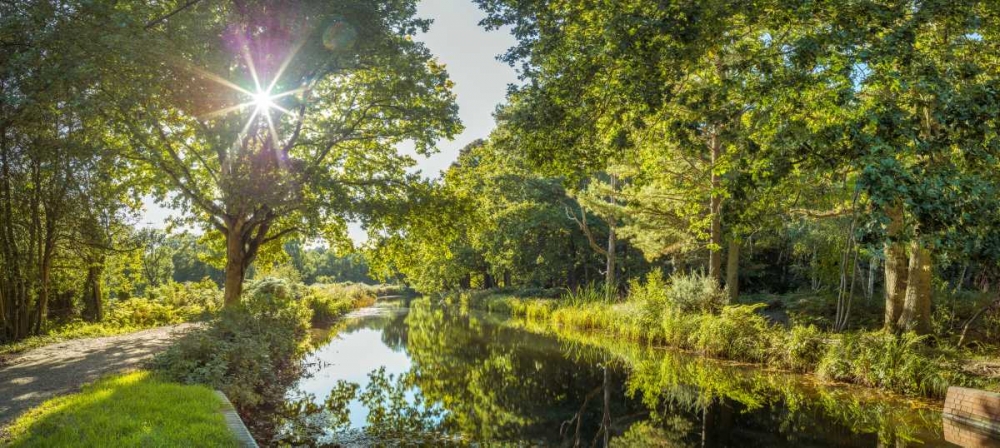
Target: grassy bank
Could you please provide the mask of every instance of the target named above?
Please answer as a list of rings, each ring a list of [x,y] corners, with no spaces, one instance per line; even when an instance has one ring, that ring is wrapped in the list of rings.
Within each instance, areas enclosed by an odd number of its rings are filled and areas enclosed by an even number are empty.
[[[824,379],[858,384],[912,396],[941,398],[950,384],[998,390],[998,380],[963,371],[960,365],[964,359],[973,355],[954,348],[930,344],[926,338],[909,333],[897,336],[880,331],[860,331],[841,333],[825,332],[813,325],[792,325],[788,327],[771,323],[760,311],[766,305],[726,305],[724,296],[705,279],[697,277],[679,277],[668,283],[652,275],[646,282],[633,282],[625,300],[610,301],[602,291],[586,289],[554,299],[522,297],[516,295],[487,293],[461,294],[448,298],[461,306],[503,312],[550,326],[553,331],[570,330],[604,332],[616,338],[644,344],[675,347],[715,358],[762,364],[802,373],[814,373]]]
[[[372,305],[376,299],[378,288],[359,284],[332,284],[308,286],[279,279],[261,279],[249,285],[240,306],[224,308],[203,328],[185,335],[176,344],[154,359],[154,368],[168,379],[186,384],[198,384],[221,390],[229,397],[255,437],[265,445],[272,440],[287,390],[303,375],[305,367],[303,360],[313,343],[310,339],[310,328],[329,326],[345,314],[355,309]]]
[[[227,426],[221,413],[222,403],[210,388],[201,386],[183,385],[167,382],[145,370],[106,378],[84,387],[80,393],[54,398],[18,418],[10,427],[10,447],[57,446],[237,446],[236,441]]]

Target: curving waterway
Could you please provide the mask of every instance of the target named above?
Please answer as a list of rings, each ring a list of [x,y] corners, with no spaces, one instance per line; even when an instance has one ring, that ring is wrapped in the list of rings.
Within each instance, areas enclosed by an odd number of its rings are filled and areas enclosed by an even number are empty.
[[[937,404],[904,400],[867,389],[818,383],[813,378],[710,360],[684,353],[617,342],[595,334],[556,334],[521,321],[486,313],[450,311],[418,299],[410,304],[381,304],[349,316],[308,359],[310,370],[287,396],[286,415],[279,427],[278,442],[295,445],[343,446],[398,445],[429,446],[445,445],[717,447],[860,447],[957,447],[947,441],[957,430],[937,412]]]

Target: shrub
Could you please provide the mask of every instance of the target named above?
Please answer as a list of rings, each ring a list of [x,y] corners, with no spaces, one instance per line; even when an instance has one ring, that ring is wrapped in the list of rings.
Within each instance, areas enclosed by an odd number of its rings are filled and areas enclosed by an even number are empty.
[[[882,331],[874,332],[845,334],[837,343],[831,345],[824,354],[818,368],[818,375],[830,379],[857,383],[872,387],[880,387],[906,394],[917,394],[934,397],[943,396],[948,384],[947,380],[938,362],[927,355],[923,346],[924,337],[909,332],[899,336]]]
[[[796,371],[805,372],[814,371],[825,351],[824,334],[814,325],[803,326],[797,325],[792,327],[784,336],[784,341],[782,349],[783,361],[786,366]]]
[[[211,280],[206,278],[198,282],[169,282],[151,289],[148,293],[149,299],[174,307],[197,306],[212,311],[220,309],[223,301],[223,291]]]
[[[132,298],[125,300],[112,302],[102,324],[107,326],[138,329],[158,326],[175,324],[190,320],[204,313],[204,308],[193,305],[176,307],[153,300],[138,298]]]
[[[190,333],[181,339],[173,346],[155,358],[154,366],[169,378],[184,383],[198,383],[222,390],[241,409],[279,401],[290,384],[298,378],[302,367],[301,359],[308,334],[310,311],[300,299],[304,289],[281,280],[263,279],[249,287],[240,305],[223,309],[207,328]]]
[[[771,345],[772,331],[764,317],[756,312],[762,305],[736,305],[724,307],[719,315],[713,315],[705,314],[700,317],[697,331],[691,336],[694,348],[709,355],[731,359],[747,361],[765,361],[768,357]]]
[[[667,290],[667,286],[659,270],[654,270],[647,275],[643,283],[634,278],[629,284],[629,289],[628,302],[636,304],[638,307],[637,311],[640,315],[640,319],[651,327],[659,326],[661,320],[668,303]]]
[[[335,320],[354,309],[375,304],[377,298],[375,287],[358,283],[347,283],[345,284],[324,284],[311,286],[305,300],[306,305],[312,310],[312,325],[316,327],[330,326]]]
[[[679,274],[673,275],[665,293],[666,306],[674,309],[683,313],[711,313],[718,312],[727,302],[727,297],[725,291],[721,289],[713,278],[704,274],[696,273],[691,275]]]

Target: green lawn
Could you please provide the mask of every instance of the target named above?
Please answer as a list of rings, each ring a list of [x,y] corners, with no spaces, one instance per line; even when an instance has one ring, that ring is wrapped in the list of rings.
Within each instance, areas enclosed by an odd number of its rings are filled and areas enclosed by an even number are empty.
[[[201,386],[190,386],[162,381],[146,370],[105,378],[85,387],[78,393],[51,399],[17,419],[10,428],[11,447],[118,446],[168,447],[179,446],[237,446],[235,438],[227,427],[221,413],[222,403],[211,389]]]

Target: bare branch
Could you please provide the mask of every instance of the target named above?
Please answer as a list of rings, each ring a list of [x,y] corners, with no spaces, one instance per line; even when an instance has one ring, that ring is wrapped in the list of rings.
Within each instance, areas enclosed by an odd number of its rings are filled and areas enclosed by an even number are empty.
[[[577,223],[581,230],[584,234],[593,250],[604,256],[608,256],[607,250],[601,247],[596,241],[586,222],[587,220],[585,210],[581,205],[580,209],[582,218],[577,218],[576,214],[571,210],[569,206],[565,206],[567,216]]]

